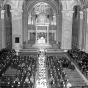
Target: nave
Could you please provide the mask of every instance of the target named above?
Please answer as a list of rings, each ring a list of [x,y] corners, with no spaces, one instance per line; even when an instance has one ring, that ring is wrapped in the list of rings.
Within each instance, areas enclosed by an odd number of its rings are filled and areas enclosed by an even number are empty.
[[[84,52],[79,51],[81,50],[75,50],[77,49],[70,50],[66,53],[60,53],[53,55],[55,54],[47,54],[44,52],[39,52],[35,55],[31,54],[32,55],[16,55],[16,54],[15,50],[11,50],[3,49],[0,52],[0,88],[42,88],[40,87],[45,88],[88,88],[88,78],[87,71],[88,71],[87,64],[87,54]],[[79,54],[80,56],[82,58],[79,58]],[[86,68],[83,68],[84,67]]]

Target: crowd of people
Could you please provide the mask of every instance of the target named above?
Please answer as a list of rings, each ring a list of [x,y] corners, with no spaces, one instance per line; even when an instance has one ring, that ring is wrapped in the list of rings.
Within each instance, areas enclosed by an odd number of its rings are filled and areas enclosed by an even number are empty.
[[[34,88],[33,85],[34,87],[35,79],[35,75],[37,67],[37,61],[36,63],[37,59],[37,56],[18,56],[16,55],[14,50],[8,50],[4,49],[3,51],[2,49],[3,53],[1,53],[0,58],[1,58],[0,61],[0,66],[1,64],[0,69],[1,69],[0,72],[1,76],[0,74],[0,88]],[[17,73],[13,76],[14,75],[5,74],[5,71],[10,67],[14,69],[17,69]]]
[[[24,56],[24,55],[22,56],[16,55],[16,53],[14,49],[12,49],[10,50],[5,48],[5,49],[0,50],[0,88],[34,88],[36,72],[37,70],[37,66],[39,55],[34,55]],[[75,67],[74,66],[68,58],[64,57],[60,57],[51,55],[47,55],[49,56],[46,56],[46,65],[48,73],[48,79],[50,88],[72,88],[72,86],[66,74],[63,69],[63,68],[67,68],[73,70],[75,70]],[[86,76],[88,72],[88,54],[84,52],[79,50],[80,49],[73,49],[68,51],[68,55],[72,58],[77,62],[79,66],[82,71],[82,72],[86,72]],[[15,75],[5,74],[6,71],[9,67],[13,69],[16,69],[17,71]],[[84,87],[83,87],[81,88],[86,88]],[[74,86],[73,88],[75,88]]]
[[[52,88],[70,88],[72,86],[67,77],[67,76],[63,70],[62,64],[59,59],[56,58],[58,57],[52,56],[47,56],[47,61],[46,65],[48,69],[48,73],[49,83],[51,87]]]
[[[11,64],[12,58],[15,54],[16,56],[16,53],[14,49],[8,50],[10,49],[3,48],[5,49],[1,49],[0,52],[0,78],[2,75],[7,69]]]
[[[88,54],[78,49],[72,49],[68,51],[68,55],[78,64],[79,68],[82,72],[83,74],[85,71],[87,77],[88,75]]]
[[[67,57],[62,57],[60,58],[59,59],[59,60],[63,68],[67,68],[73,70],[75,70],[75,68],[73,64],[72,64],[70,60],[69,61]]]

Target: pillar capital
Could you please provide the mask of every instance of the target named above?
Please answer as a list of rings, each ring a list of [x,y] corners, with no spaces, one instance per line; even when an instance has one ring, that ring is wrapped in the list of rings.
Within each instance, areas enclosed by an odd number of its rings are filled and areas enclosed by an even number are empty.
[[[72,13],[73,15],[74,11],[72,10],[63,10],[60,12],[65,13]]]
[[[61,11],[63,15],[64,14],[66,16],[67,16],[71,15],[75,12],[71,10],[63,10]]]
[[[75,11],[71,10],[63,10],[60,12],[67,12],[65,13],[69,12],[73,13]]]
[[[19,8],[13,8],[10,10],[16,11],[23,12],[23,10]]]
[[[23,10],[21,9],[13,9],[9,11],[12,13],[23,13]]]
[[[19,10],[15,9],[9,11],[12,13],[12,17],[15,18],[22,18],[22,14],[23,10],[19,9],[21,10],[17,9]]]

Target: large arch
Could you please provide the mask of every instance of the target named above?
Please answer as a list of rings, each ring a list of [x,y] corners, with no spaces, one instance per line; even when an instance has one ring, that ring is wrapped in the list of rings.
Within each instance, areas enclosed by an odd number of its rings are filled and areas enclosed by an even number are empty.
[[[27,11],[30,12],[31,12],[32,9],[34,5],[35,5],[40,2],[43,2],[49,4],[51,8],[52,8],[54,12],[58,14],[59,13],[58,9],[59,7],[59,3],[58,5],[52,1],[45,0],[41,0],[37,1],[38,0],[34,1],[31,2],[29,1],[28,5],[27,3]]]
[[[11,9],[21,9],[23,4],[24,0],[4,0],[3,3],[3,7],[6,3],[7,4],[11,6]]]
[[[56,16],[57,18],[56,18],[57,25],[55,25],[55,29],[58,30],[59,33],[60,33],[60,35],[58,34],[59,36],[61,36],[61,32],[59,32],[59,27],[56,27],[60,25],[61,26],[61,22],[58,22],[59,21],[59,19],[62,19],[60,17],[61,16],[61,12],[60,12],[62,8],[61,2],[60,3],[55,3],[56,1],[50,1],[48,0],[46,1],[46,0],[39,0],[38,1],[36,0],[36,1],[29,1],[29,2],[25,2],[23,3],[23,18],[24,20],[23,21],[25,21],[25,22],[23,22],[25,24],[26,23],[27,24],[28,21],[28,16],[30,15],[34,8],[37,4],[42,2],[42,3],[45,3],[48,4],[52,10],[55,16]],[[24,42],[27,41],[27,36],[29,36],[26,33],[28,33],[28,32],[26,32],[28,30],[28,25],[24,25],[25,27],[23,27],[23,31],[24,31]],[[57,38],[58,40],[61,40],[61,37],[59,39]],[[55,37],[55,40],[56,40],[56,37],[59,37],[57,36]],[[61,27],[60,27],[60,31],[61,31]],[[57,32],[55,32],[55,36]],[[60,24],[58,25],[58,24]],[[53,35],[54,36],[54,34]],[[26,20],[25,19],[26,19]],[[29,27],[30,28],[30,27]],[[34,27],[35,28],[35,27]],[[24,30],[25,29],[25,30]],[[32,31],[32,30],[31,30]]]
[[[80,1],[76,1],[70,5],[73,10],[74,10],[74,7],[77,6],[81,9],[80,10],[84,7],[83,6]]]

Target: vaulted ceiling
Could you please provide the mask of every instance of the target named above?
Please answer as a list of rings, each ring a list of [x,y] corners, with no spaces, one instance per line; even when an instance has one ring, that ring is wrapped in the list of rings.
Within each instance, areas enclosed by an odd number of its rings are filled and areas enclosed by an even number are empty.
[[[88,2],[88,0],[77,0],[78,1],[79,1],[83,4],[87,4]],[[0,0],[0,3],[3,3],[9,1],[9,0]],[[54,1],[63,1],[61,0],[51,0]],[[27,2],[32,0],[25,0]],[[63,0],[65,1],[69,1],[70,0]],[[10,0],[12,1],[17,1],[15,0]],[[37,0],[33,0],[31,1],[35,1]],[[71,1],[75,1],[75,0],[71,0]],[[20,1],[22,0],[17,0]]]
[[[9,3],[12,4],[12,6],[17,7],[19,3],[21,6],[23,2],[27,2],[28,3],[29,1],[42,1],[42,0],[0,0],[0,7],[3,7],[4,5]],[[61,3],[66,3],[66,5],[69,5],[71,3],[77,2],[80,6],[82,6],[83,8],[87,8],[88,7],[88,0],[49,0],[49,1],[55,1],[55,2],[59,2],[60,1]],[[48,0],[45,0],[45,1],[48,1]],[[44,0],[43,0],[44,1]],[[20,3],[21,3],[21,4]],[[64,4],[63,4],[64,5]]]

